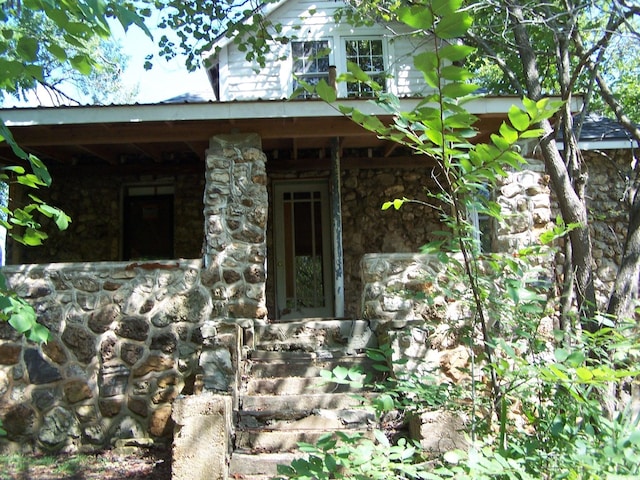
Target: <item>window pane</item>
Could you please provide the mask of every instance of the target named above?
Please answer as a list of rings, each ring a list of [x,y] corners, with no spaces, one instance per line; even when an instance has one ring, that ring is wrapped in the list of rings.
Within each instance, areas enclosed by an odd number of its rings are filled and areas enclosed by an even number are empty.
[[[328,40],[316,41],[292,42],[292,54],[294,79],[293,84],[294,90],[300,86],[300,82],[304,82],[312,85],[317,85],[321,78],[328,79],[329,62]],[[303,98],[310,98],[312,95],[306,92],[299,96]]]

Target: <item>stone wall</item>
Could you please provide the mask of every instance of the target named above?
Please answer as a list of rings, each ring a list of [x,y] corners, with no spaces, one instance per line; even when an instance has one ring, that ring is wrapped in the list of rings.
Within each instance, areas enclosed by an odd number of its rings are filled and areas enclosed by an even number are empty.
[[[492,251],[501,252],[514,252],[526,246],[536,243],[541,233],[549,229],[552,225],[552,209],[549,182],[549,178],[545,173],[543,164],[535,160],[530,160],[525,169],[517,172],[510,172],[507,176],[499,180],[495,197],[496,202],[501,206],[501,210],[504,220],[498,224],[492,223],[494,227],[492,234]]]
[[[3,445],[8,448],[53,450],[72,449],[85,445],[99,447],[134,439],[138,443],[147,439],[155,441],[169,440],[173,436],[172,405],[178,395],[203,391],[218,392],[233,398],[243,340],[251,338],[254,319],[265,317],[265,244],[267,208],[265,159],[255,136],[215,137],[208,153],[204,213],[206,220],[205,260],[177,260],[157,262],[115,262],[16,266],[3,268],[11,287],[34,306],[39,321],[51,331],[52,339],[42,346],[29,342],[5,323],[0,323],[0,417],[8,433]]]
[[[586,193],[589,216],[591,228],[595,275],[594,279],[599,307],[605,308],[621,259],[628,223],[629,199],[626,195],[626,190],[628,183],[627,176],[631,174],[632,152],[628,150],[614,150],[610,151],[590,151],[582,153],[588,165],[589,181]]]
[[[375,254],[365,255],[361,263],[363,284],[362,306],[363,318],[368,319],[381,344],[388,344],[392,350],[393,369],[397,374],[401,371],[419,371],[426,375],[439,375],[442,381],[456,383],[468,378],[470,354],[468,346],[462,344],[461,335],[469,333],[469,321],[471,317],[464,299],[469,302],[468,291],[462,269],[456,280],[436,255],[399,253],[395,254]]]
[[[203,233],[202,203],[204,184],[204,172],[190,174],[177,172],[166,176],[97,174],[85,175],[76,173],[72,169],[52,173],[53,182],[51,187],[38,192],[39,196],[65,211],[73,219],[67,230],[60,232],[50,220],[43,218],[43,228],[50,237],[40,248],[27,248],[8,240],[7,251],[7,264],[66,262],[121,261],[122,239],[122,196],[124,186],[152,184],[162,178],[174,186],[174,258],[197,258],[201,256]],[[12,197],[19,196],[21,192],[12,190]]]
[[[81,445],[103,446],[127,438],[162,440],[171,438],[173,427],[170,420],[171,403],[179,394],[192,392],[200,368],[199,361],[202,345],[201,325],[210,317],[212,309],[211,294],[201,283],[201,261],[166,262],[159,264],[96,263],[90,264],[58,264],[4,268],[10,285],[34,306],[40,322],[50,329],[52,337],[48,343],[40,345],[29,342],[4,323],[0,324],[0,416],[8,435],[3,441],[5,447],[52,450],[77,448]]]

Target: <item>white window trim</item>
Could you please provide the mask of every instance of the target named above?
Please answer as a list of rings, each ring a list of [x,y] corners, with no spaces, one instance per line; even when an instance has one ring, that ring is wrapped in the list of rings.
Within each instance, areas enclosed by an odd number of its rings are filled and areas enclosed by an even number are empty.
[[[289,61],[285,62],[288,68],[287,74],[285,78],[288,78],[288,88],[289,96],[294,92],[294,70],[293,66],[294,62],[293,53],[293,48],[292,44],[298,42],[317,42],[326,41],[328,42],[329,56],[329,65],[335,65],[336,58],[335,53],[335,43],[333,37],[320,37],[314,38],[301,38],[289,43],[288,53]]]
[[[384,71],[387,75],[384,87],[386,91],[390,91],[390,82],[388,76],[389,73],[394,73],[389,71],[392,60],[389,55],[389,48],[387,38],[382,35],[351,35],[347,36],[341,36],[340,41],[338,75],[348,72],[347,68],[346,41],[369,40],[380,40],[382,43],[382,52],[384,64]],[[338,96],[342,98],[347,98],[347,87],[345,82],[341,82],[338,86]]]

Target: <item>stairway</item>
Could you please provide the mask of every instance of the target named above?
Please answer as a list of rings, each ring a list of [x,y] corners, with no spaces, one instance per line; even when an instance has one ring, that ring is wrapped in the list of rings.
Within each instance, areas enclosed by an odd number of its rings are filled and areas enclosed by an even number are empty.
[[[242,381],[239,389],[238,410],[235,416],[235,442],[229,465],[229,478],[253,480],[270,478],[277,475],[277,464],[290,464],[295,457],[301,455],[297,450],[298,442],[314,443],[323,434],[334,431],[370,431],[375,422],[373,414],[362,408],[354,393],[366,395],[360,390],[355,390],[349,385],[321,384],[320,370],[332,370],[339,365],[347,368],[358,366],[365,372],[373,372],[371,361],[365,356],[364,349],[376,345],[376,339],[365,320],[307,320],[288,323],[254,325],[254,349],[248,352],[242,367]]]

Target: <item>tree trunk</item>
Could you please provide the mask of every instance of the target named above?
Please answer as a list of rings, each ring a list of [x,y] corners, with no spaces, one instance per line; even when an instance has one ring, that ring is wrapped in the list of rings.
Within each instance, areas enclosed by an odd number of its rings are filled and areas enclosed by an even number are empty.
[[[621,264],[619,268],[609,301],[608,306],[607,313],[611,315],[616,323],[621,320],[634,319],[636,300],[638,296],[640,264],[640,195],[636,187],[633,193],[629,216],[629,225],[624,247]]]
[[[565,224],[578,224],[569,234],[572,256],[578,313],[582,327],[589,331],[595,331],[598,327],[595,317],[596,306],[592,267],[592,250],[586,205],[574,188],[571,177],[555,141],[555,132],[549,121],[545,120],[540,125],[544,132],[540,145],[547,172],[550,176]],[[528,94],[532,100],[539,100],[542,95],[542,89],[536,55],[526,28],[527,22],[519,2],[514,2],[509,13],[522,64]],[[571,121],[570,116],[565,115],[563,119],[566,123]]]

